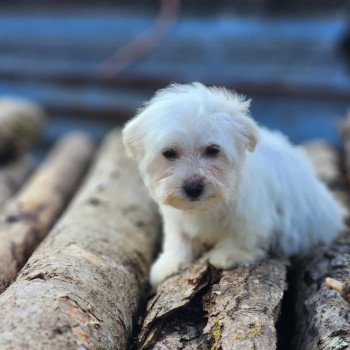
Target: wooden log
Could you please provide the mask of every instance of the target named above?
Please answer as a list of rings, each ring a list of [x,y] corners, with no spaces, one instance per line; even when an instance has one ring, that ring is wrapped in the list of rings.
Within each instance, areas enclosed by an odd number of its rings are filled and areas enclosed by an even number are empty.
[[[72,133],[60,140],[40,167],[29,180],[24,187],[4,208],[0,216],[0,293],[9,285],[32,252],[48,232],[61,213],[64,207],[76,189],[79,182],[86,169],[94,149],[94,144],[86,134],[80,133]]]
[[[298,263],[293,274],[294,278],[293,288],[295,301],[295,340],[294,349],[325,350],[346,349],[350,343],[349,307],[346,301],[334,290],[328,289],[325,284],[325,278],[330,277],[340,280],[344,280],[350,277],[349,267],[350,263],[350,242],[348,231],[331,245],[317,248],[310,254]],[[345,206],[348,202],[348,196],[347,187],[340,169],[340,154],[336,149],[322,142],[304,146],[319,174],[329,174],[322,177],[334,192],[337,197]]]
[[[158,286],[156,295],[150,300],[147,306],[146,316],[140,333],[134,347],[138,349],[201,349],[206,350],[210,348],[209,343],[203,334],[203,330],[206,324],[202,302],[203,297],[208,291],[212,283],[217,279],[216,272],[208,263],[197,262],[184,271],[164,281]]]
[[[127,349],[133,322],[140,300],[148,279],[148,270],[154,254],[156,240],[159,229],[158,211],[144,186],[134,163],[125,156],[120,130],[113,132],[106,140],[99,152],[91,172],[77,196],[64,215],[26,264],[16,280],[0,297],[1,318],[0,323],[0,349],[48,349],[52,350],[89,349]]]
[[[45,111],[38,105],[29,101],[12,97],[2,97],[0,100],[0,159],[12,157],[14,155],[33,144],[37,139],[44,126],[46,119]]]
[[[206,263],[198,262],[183,272],[166,280],[158,287],[156,295],[149,302],[147,308],[147,314],[140,333],[137,348],[142,349],[224,349],[248,349],[271,350],[277,348],[276,324],[279,314],[282,298],[286,289],[286,271],[288,260],[281,258],[267,260],[247,267],[240,267],[225,271],[217,271]]]
[[[222,272],[219,281],[212,288],[205,304],[205,309],[208,315],[208,322],[204,330],[211,344],[211,349],[234,350],[252,349],[257,350],[268,350],[277,349],[277,335],[276,326],[279,316],[284,292],[287,288],[286,277],[288,260],[281,258],[267,260],[249,267],[240,267],[234,270]]]
[[[10,197],[14,195],[24,181],[30,174],[34,167],[34,162],[33,158],[28,155],[23,155],[19,157],[0,167],[0,207],[2,207]]]

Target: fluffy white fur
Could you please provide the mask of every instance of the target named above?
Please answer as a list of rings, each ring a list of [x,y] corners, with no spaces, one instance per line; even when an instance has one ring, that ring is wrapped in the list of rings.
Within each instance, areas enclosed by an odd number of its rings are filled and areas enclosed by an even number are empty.
[[[324,185],[318,179],[302,149],[294,146],[281,133],[258,127],[249,114],[249,102],[242,96],[222,88],[206,87],[198,82],[187,85],[172,85],[158,92],[123,129],[123,139],[129,155],[136,159],[144,181],[155,201],[159,204],[164,222],[164,233],[163,250],[151,269],[151,283],[155,286],[164,279],[189,264],[197,257],[202,257],[218,268],[230,268],[235,265],[253,262],[266,256],[269,249],[288,255],[304,253],[317,244],[331,242],[343,228],[343,210]],[[194,200],[186,195],[183,187],[190,181],[203,184],[203,193]],[[218,154],[210,155],[207,150],[212,144],[219,148]],[[177,155],[169,159],[162,154],[169,149]]]

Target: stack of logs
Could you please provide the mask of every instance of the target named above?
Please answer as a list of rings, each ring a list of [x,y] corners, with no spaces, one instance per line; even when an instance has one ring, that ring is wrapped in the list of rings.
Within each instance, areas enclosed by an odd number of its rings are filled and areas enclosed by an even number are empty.
[[[317,248],[309,255],[295,262],[283,257],[273,257],[251,266],[219,271],[204,262],[197,262],[183,272],[164,281],[153,296],[149,293],[148,272],[158,246],[160,225],[157,209],[143,185],[134,163],[125,156],[119,128],[109,134],[96,152],[94,143],[87,134],[75,133],[63,136],[34,171],[33,159],[25,153],[37,138],[47,119],[41,108],[29,102],[3,98],[0,105],[0,349],[190,349],[225,350],[322,349],[326,350],[347,349],[350,343],[350,305],[346,300],[347,295],[325,287],[325,277],[331,277],[344,282],[350,279],[350,237],[346,232],[330,246]],[[348,180],[350,176],[350,117],[344,121],[344,153],[323,142],[305,144],[305,149],[320,176],[344,205],[348,206]]]

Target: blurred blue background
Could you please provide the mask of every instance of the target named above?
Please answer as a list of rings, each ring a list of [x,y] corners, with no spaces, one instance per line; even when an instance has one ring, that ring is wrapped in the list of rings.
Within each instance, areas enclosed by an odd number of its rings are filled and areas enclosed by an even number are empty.
[[[188,82],[195,81],[232,88],[252,98],[252,114],[259,123],[281,130],[297,143],[316,138],[325,138],[337,145],[340,141],[336,127],[338,119],[345,115],[350,101],[350,39],[349,6],[348,1],[324,0],[294,0],[196,1],[192,0],[132,1],[45,1],[14,0],[0,2],[0,95],[17,95],[32,99],[44,105],[49,112],[51,119],[42,144],[43,149],[65,131],[75,128],[87,130],[100,139],[112,126],[124,123],[146,99],[150,98],[155,91],[171,82]]]

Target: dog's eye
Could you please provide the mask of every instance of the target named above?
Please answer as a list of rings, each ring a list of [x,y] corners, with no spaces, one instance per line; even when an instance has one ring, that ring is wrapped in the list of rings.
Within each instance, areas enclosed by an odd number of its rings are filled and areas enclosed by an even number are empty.
[[[210,145],[206,147],[205,151],[205,155],[210,157],[214,157],[218,155],[220,151],[220,147],[217,145]]]
[[[171,160],[176,159],[178,156],[177,152],[173,149],[168,149],[166,150],[162,153],[165,158]]]

